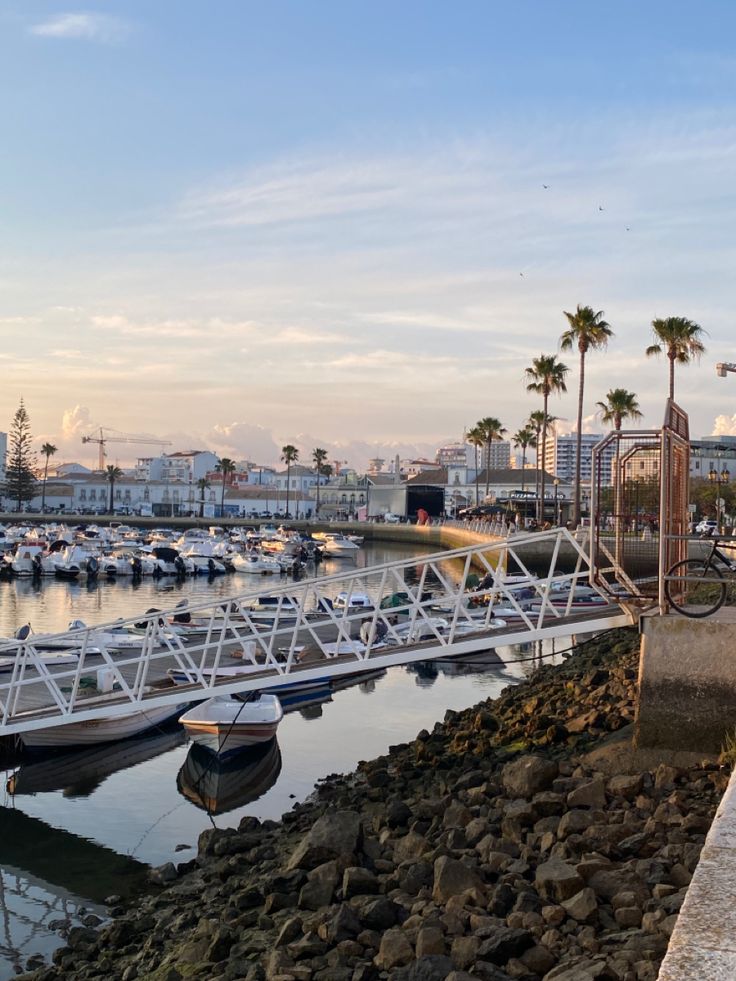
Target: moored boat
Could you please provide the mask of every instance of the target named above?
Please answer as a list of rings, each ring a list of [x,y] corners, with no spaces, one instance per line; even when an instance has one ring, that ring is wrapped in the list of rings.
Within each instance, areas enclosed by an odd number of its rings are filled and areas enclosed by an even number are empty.
[[[267,741],[273,737],[283,716],[283,710],[278,698],[270,694],[260,694],[256,697],[245,700],[230,696],[217,696],[200,703],[182,715],[179,720],[192,740],[220,755]]]

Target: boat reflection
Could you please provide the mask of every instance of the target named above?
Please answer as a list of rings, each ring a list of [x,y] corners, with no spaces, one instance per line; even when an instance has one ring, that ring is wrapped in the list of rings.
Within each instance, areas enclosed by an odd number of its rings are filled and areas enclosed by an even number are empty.
[[[274,785],[281,771],[281,752],[275,737],[269,742],[246,748],[228,757],[222,758],[196,743],[192,744],[177,777],[177,790],[197,807],[211,815],[222,814],[258,800]]]
[[[61,791],[67,798],[88,797],[112,774],[156,757],[184,743],[186,735],[180,726],[170,725],[153,734],[72,752],[50,754],[40,758],[36,755],[21,763],[20,767],[7,778],[6,791],[11,795],[26,795]]]

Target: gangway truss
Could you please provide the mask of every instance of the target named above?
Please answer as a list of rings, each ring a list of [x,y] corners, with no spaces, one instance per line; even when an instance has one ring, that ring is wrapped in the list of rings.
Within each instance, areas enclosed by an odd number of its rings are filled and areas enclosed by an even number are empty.
[[[515,644],[606,629],[631,623],[628,613],[592,581],[587,553],[569,531],[558,528],[362,568],[353,564],[337,574],[252,590],[238,595],[156,611],[122,620],[51,635],[31,635],[0,644],[0,735],[87,721],[205,699],[214,695],[283,688],[423,660],[466,655]],[[530,555],[536,556],[537,576],[530,569]],[[547,555],[541,575],[537,557]],[[99,689],[90,696],[90,680]]]

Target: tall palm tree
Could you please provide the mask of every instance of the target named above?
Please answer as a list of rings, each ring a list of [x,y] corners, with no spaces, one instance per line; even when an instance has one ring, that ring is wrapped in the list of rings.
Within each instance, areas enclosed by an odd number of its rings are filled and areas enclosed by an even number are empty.
[[[211,484],[207,478],[204,477],[197,480],[196,486],[197,486],[199,493],[199,518],[203,518],[203,514],[205,499],[205,491],[210,488]]]
[[[123,476],[123,471],[118,467],[114,465],[107,465],[105,471],[106,478],[110,485],[108,513],[113,514],[113,502],[114,486],[115,482]]]
[[[281,461],[287,464],[286,498],[286,515],[289,516],[290,479],[290,473],[291,465],[298,460],[299,452],[297,448],[290,443],[282,447],[281,456]]]
[[[653,320],[651,325],[656,342],[645,350],[646,356],[655,356],[665,352],[669,360],[669,399],[674,401],[674,373],[675,363],[686,364],[694,359],[698,359],[706,350],[701,338],[707,334],[698,324],[686,318],[680,317],[670,317]]]
[[[635,394],[622,388],[608,390],[605,402],[601,401],[596,403],[601,415],[602,422],[606,424],[613,424],[615,430],[620,431],[623,419],[639,420],[643,417]]]
[[[315,466],[317,478],[316,491],[316,504],[315,517],[318,518],[320,506],[320,479],[324,472],[324,468],[328,455],[325,449],[317,447],[312,452],[312,460]]]
[[[634,420],[639,420],[642,416],[635,393],[630,392],[622,388],[608,390],[605,402],[596,402],[601,414],[601,420],[606,424],[613,423],[615,431],[620,431],[623,420],[628,418]],[[618,559],[623,545],[623,529],[621,521],[621,478],[619,470],[619,446],[617,442],[613,465],[614,507],[616,538],[616,554]],[[638,526],[638,507],[635,522]]]
[[[536,410],[531,412],[528,419],[527,426],[533,430],[534,434],[534,441],[533,445],[536,450],[535,475],[535,496],[539,499],[540,467],[541,432],[546,420],[547,429],[554,426],[557,420],[556,416],[546,413],[542,410]],[[537,501],[537,512],[539,508],[538,499]]]
[[[565,377],[569,369],[565,364],[559,362],[556,355],[542,355],[533,359],[532,364],[525,372],[527,381],[526,390],[542,395],[544,417],[542,423],[541,437],[542,443],[542,463],[540,477],[540,495],[538,505],[538,521],[543,524],[544,516],[545,472],[546,460],[546,441],[548,421],[548,402],[551,394],[559,394],[567,391]]]
[[[490,482],[490,452],[492,442],[501,440],[506,433],[506,430],[498,419],[494,417],[485,417],[479,420],[474,428],[478,430],[482,436],[486,454],[486,485],[485,496],[488,498]]]
[[[474,447],[475,479],[475,486],[476,508],[479,503],[479,488],[478,484],[479,470],[478,452],[479,448],[483,446],[485,442],[484,435],[476,425],[467,432],[465,438],[468,443]]]
[[[220,515],[224,517],[224,503],[225,489],[228,477],[235,473],[237,468],[235,462],[229,458],[221,458],[215,467],[215,471],[222,474],[221,499]]]
[[[45,509],[45,498],[47,477],[50,457],[56,453],[58,448],[54,445],[47,442],[42,445],[41,452],[45,457],[44,475],[43,478],[42,493],[41,512],[44,513]]]
[[[535,434],[530,424],[527,424],[516,432],[512,438],[513,446],[522,448],[522,466],[521,489],[523,493],[525,487],[526,452],[528,447],[536,448],[536,441]]]
[[[609,339],[614,335],[610,326],[603,318],[603,311],[594,311],[592,307],[578,305],[576,311],[572,313],[563,311],[570,327],[561,335],[560,344],[562,350],[571,350],[577,346],[580,365],[577,422],[575,472],[573,510],[573,523],[576,528],[580,521],[581,482],[582,426],[585,371],[585,357],[589,350],[599,350],[606,347]]]

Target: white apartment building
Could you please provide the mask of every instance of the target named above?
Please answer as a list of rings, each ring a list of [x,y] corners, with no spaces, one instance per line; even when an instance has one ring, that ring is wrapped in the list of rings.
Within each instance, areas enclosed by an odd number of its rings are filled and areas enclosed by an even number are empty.
[[[736,436],[715,436],[711,435],[697,440],[691,440],[690,473],[691,478],[711,479],[708,474],[712,471],[722,474],[725,470],[728,481],[736,481]]]
[[[209,451],[195,450],[190,450],[161,455],[160,457],[142,457],[138,459],[135,469],[135,475],[138,480],[195,482],[205,477],[207,473],[214,470],[218,461],[217,455]]]
[[[571,482],[575,480],[576,474],[577,446],[577,434],[566,435],[549,434],[546,439],[544,460],[546,471],[551,472],[564,481]],[[580,475],[581,483],[590,485],[592,477],[592,452],[597,443],[603,438],[603,434],[583,433],[581,443],[581,470]],[[609,486],[612,482],[611,467],[616,448],[612,445],[605,450],[602,466],[601,483]],[[538,462],[542,462],[541,450],[538,454]]]
[[[7,432],[0,432],[0,481],[4,482],[5,478],[6,461],[7,453]]]

